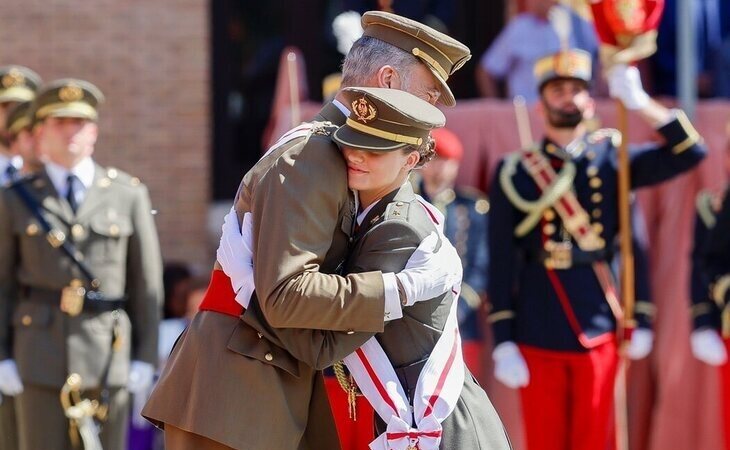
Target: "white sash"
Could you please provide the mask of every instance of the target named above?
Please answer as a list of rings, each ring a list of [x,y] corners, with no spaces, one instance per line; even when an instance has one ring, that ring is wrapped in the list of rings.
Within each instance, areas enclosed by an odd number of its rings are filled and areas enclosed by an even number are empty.
[[[420,374],[415,388],[413,414],[409,405],[407,397],[391,363],[377,340],[373,337],[357,350],[343,360],[362,393],[387,425],[386,431],[369,444],[370,450],[438,450],[442,433],[441,423],[453,412],[464,384],[465,370],[456,313],[458,301],[458,291],[453,290],[454,299],[442,334],[425,364]]]

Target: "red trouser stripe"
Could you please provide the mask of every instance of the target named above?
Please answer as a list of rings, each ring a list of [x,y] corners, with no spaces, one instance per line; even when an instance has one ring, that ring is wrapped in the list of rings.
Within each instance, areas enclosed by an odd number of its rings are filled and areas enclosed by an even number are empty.
[[[212,311],[236,317],[240,316],[244,310],[240,304],[236,302],[235,296],[230,279],[222,270],[213,270],[211,276],[210,282],[204,297],[199,307],[199,311]]]

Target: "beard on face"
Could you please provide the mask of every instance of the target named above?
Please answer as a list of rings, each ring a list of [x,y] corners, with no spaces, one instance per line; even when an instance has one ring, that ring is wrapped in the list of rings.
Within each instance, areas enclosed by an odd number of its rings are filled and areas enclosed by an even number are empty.
[[[560,109],[551,107],[545,100],[542,100],[543,105],[547,114],[547,118],[550,125],[555,128],[564,129],[571,129],[576,127],[583,121],[583,111],[576,107],[575,111],[567,111]]]

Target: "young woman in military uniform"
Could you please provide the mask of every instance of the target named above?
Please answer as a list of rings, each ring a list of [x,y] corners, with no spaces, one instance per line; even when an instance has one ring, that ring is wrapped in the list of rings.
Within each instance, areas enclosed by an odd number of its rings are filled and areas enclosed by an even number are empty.
[[[348,187],[356,192],[358,208],[349,255],[343,267],[345,273],[358,273],[376,270],[398,272],[404,268],[409,258],[423,240],[436,238],[444,220],[435,208],[414,193],[408,178],[411,171],[425,164],[434,156],[434,142],[428,134],[431,129],[442,126],[445,120],[441,112],[432,106],[405,92],[385,89],[352,88],[345,90],[351,113],[345,125],[334,132],[333,137],[340,147],[347,164]],[[405,307],[402,318],[388,322],[383,333],[374,336],[393,367],[411,407],[417,399],[417,385],[424,376],[420,374],[445,330],[455,298],[453,291],[430,300]],[[510,446],[500,421],[486,395],[462,363],[453,369],[465,372],[464,381],[454,408],[443,421],[439,449],[506,449]],[[393,428],[376,415],[376,432],[390,435]],[[415,449],[418,442],[419,419],[415,416],[410,445]]]

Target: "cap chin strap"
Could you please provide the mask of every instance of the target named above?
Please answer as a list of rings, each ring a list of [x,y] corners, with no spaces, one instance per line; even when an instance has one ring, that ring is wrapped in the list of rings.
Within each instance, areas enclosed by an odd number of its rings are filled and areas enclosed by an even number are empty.
[[[403,135],[385,131],[359,123],[349,118],[348,118],[345,123],[350,127],[365,134],[371,135],[377,137],[396,142],[419,146],[423,143],[423,138]]]

